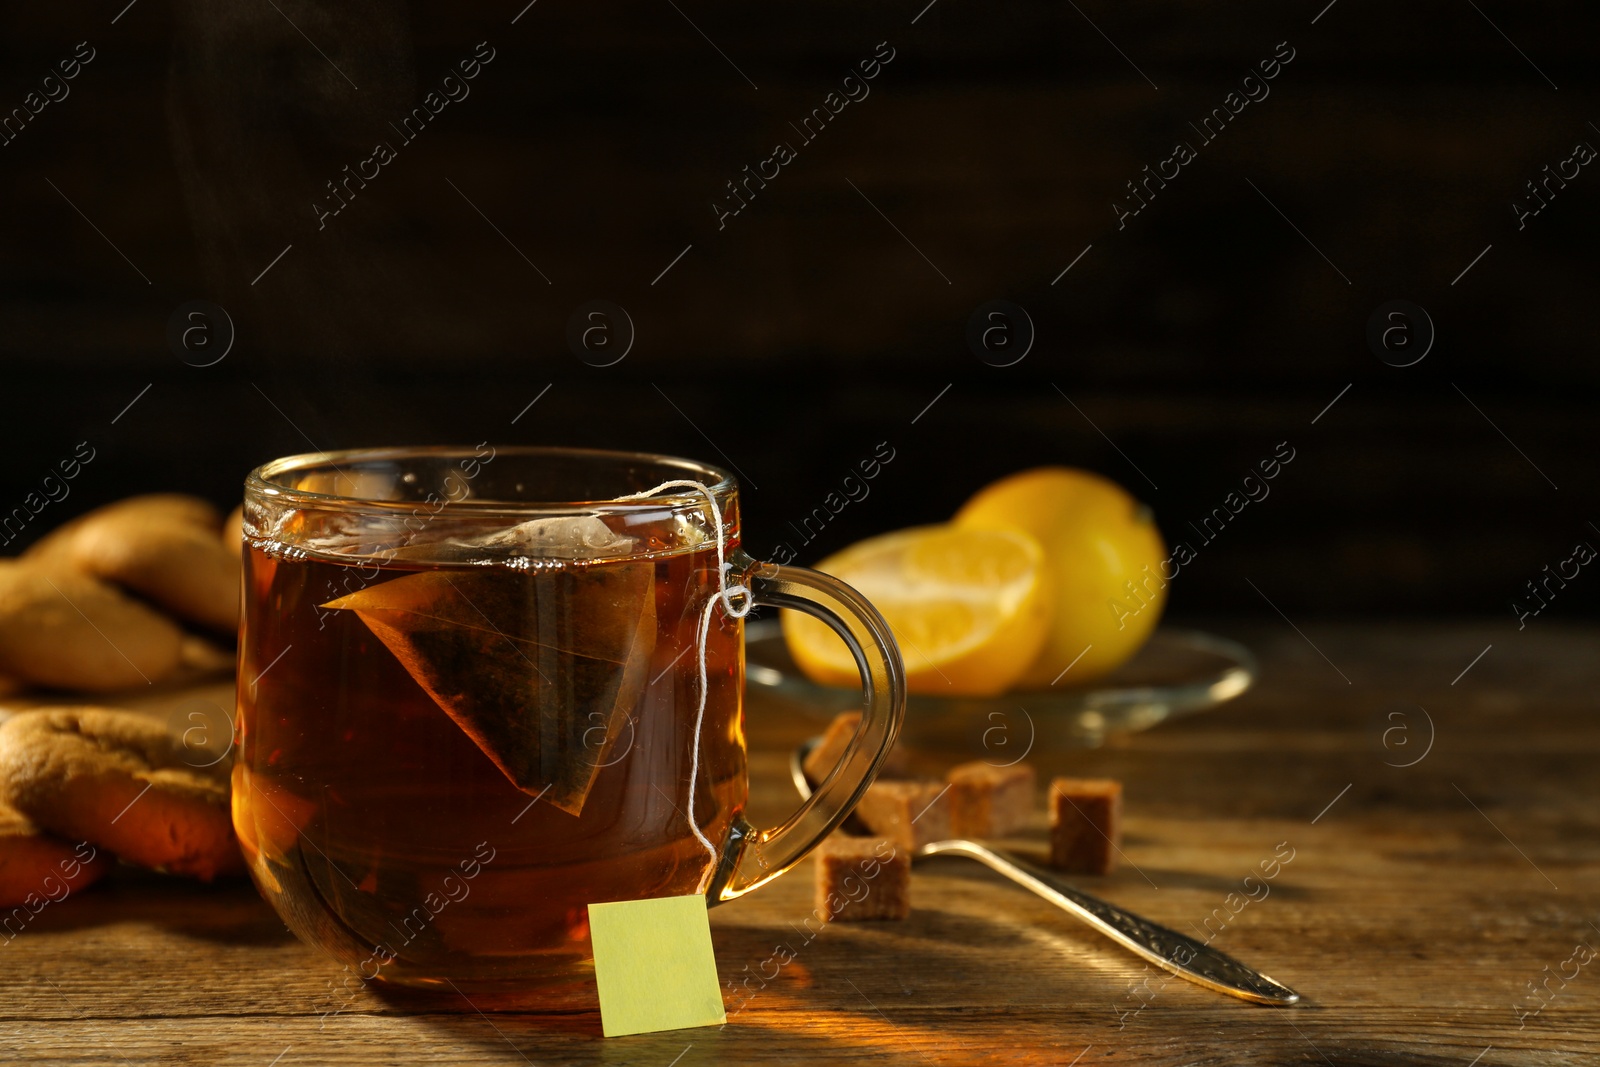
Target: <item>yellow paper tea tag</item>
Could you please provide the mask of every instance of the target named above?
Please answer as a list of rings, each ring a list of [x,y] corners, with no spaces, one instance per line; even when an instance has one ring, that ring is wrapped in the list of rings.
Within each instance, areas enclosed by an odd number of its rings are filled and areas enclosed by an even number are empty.
[[[720,1024],[726,1020],[711,942],[706,900],[702,895],[592,904],[587,907],[604,1036],[609,1037]]]

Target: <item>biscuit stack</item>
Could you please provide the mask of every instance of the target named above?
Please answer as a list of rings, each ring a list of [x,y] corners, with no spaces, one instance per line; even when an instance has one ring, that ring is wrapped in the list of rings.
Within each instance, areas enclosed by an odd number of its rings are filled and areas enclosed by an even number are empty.
[[[19,558],[0,559],[0,695],[34,687],[92,693],[139,688],[171,678],[185,668],[230,669],[239,609],[241,560],[237,512],[226,524],[220,512],[204,500],[176,493],[135,497],[97,509],[46,535]],[[16,713],[0,729],[0,907],[36,910],[101,877],[113,857],[205,880],[244,869],[229,818],[226,766],[188,749],[158,722],[138,713],[95,708],[60,707]]]

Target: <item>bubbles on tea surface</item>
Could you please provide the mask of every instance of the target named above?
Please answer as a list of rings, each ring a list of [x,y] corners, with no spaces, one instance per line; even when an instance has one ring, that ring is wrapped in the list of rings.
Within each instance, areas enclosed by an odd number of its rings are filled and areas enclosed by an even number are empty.
[[[686,514],[674,514],[675,546],[686,549],[693,549],[715,541],[716,533],[711,529],[708,517],[696,513]]]

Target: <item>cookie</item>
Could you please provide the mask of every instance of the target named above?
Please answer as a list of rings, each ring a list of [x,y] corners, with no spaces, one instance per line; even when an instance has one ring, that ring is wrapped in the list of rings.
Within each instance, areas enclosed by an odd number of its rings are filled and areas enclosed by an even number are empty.
[[[81,839],[131,862],[208,881],[220,874],[243,873],[244,863],[231,822],[228,782],[225,769],[194,766],[207,754],[189,751],[156,720],[131,712],[81,707],[33,711],[18,715],[0,727],[0,799],[52,833],[76,841]]]
[[[28,561],[0,560],[0,674],[42,686],[97,691],[120,689],[155,682],[170,674],[179,663],[182,632],[170,619],[97,579],[57,565],[37,565]]]
[[[237,655],[234,650],[222,647],[203,637],[193,634],[185,634],[180,649],[180,661],[183,667],[198,673],[212,674],[235,671]]]
[[[201,498],[179,493],[156,493],[131,497],[92,510],[58,527],[38,540],[24,553],[25,557],[38,561],[69,556],[71,544],[78,531],[86,524],[117,519],[154,516],[183,524],[216,531],[222,522],[219,510]]]
[[[121,585],[184,619],[232,634],[237,630],[240,576],[239,554],[222,537],[223,516],[206,500],[183,494],[165,493],[136,496],[98,508],[69,522],[41,539],[23,555],[31,562],[65,565]]]
[[[237,630],[240,598],[241,570],[240,557],[225,546],[215,529],[180,520],[160,512],[111,512],[86,520],[77,529],[62,558],[84,572],[121,585],[186,620],[232,634]]]
[[[50,836],[14,808],[0,803],[0,909],[25,908],[32,914],[99,880],[111,867],[109,858],[86,842],[72,843]],[[3,918],[4,934],[14,936],[10,923],[22,922],[22,915],[15,912]]]

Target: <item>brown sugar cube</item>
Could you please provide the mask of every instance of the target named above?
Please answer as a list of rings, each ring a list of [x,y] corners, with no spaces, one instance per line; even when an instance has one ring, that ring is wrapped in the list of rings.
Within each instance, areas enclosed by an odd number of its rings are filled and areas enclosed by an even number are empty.
[[[889,839],[899,848],[909,853],[927,842],[947,839],[952,836],[946,783],[925,780],[880,781],[871,784],[854,810],[854,814],[871,833]]]
[[[1036,773],[1030,765],[1022,763],[1007,767],[997,767],[981,761],[958,765],[946,776],[950,787],[948,798],[952,833],[957,837],[990,838],[1003,836],[1023,827],[1030,821],[1034,808]]]
[[[903,920],[910,914],[910,854],[887,839],[855,837],[834,834],[819,848],[816,861],[816,913],[825,921]]]
[[[862,714],[858,712],[843,712],[832,720],[822,738],[803,761],[803,770],[811,782],[820,784],[828,774],[842,759],[848,746],[859,729]],[[892,748],[879,773],[883,777],[902,777],[906,774],[905,755],[897,748]]]
[[[1051,866],[1072,873],[1107,874],[1113,870],[1121,837],[1121,783],[1115,780],[1055,778],[1050,786]]]
[[[831,722],[820,740],[806,757],[803,763],[803,771],[813,783],[820,783],[842,759],[848,745],[858,730],[861,717],[860,712],[846,712],[838,715]]]

